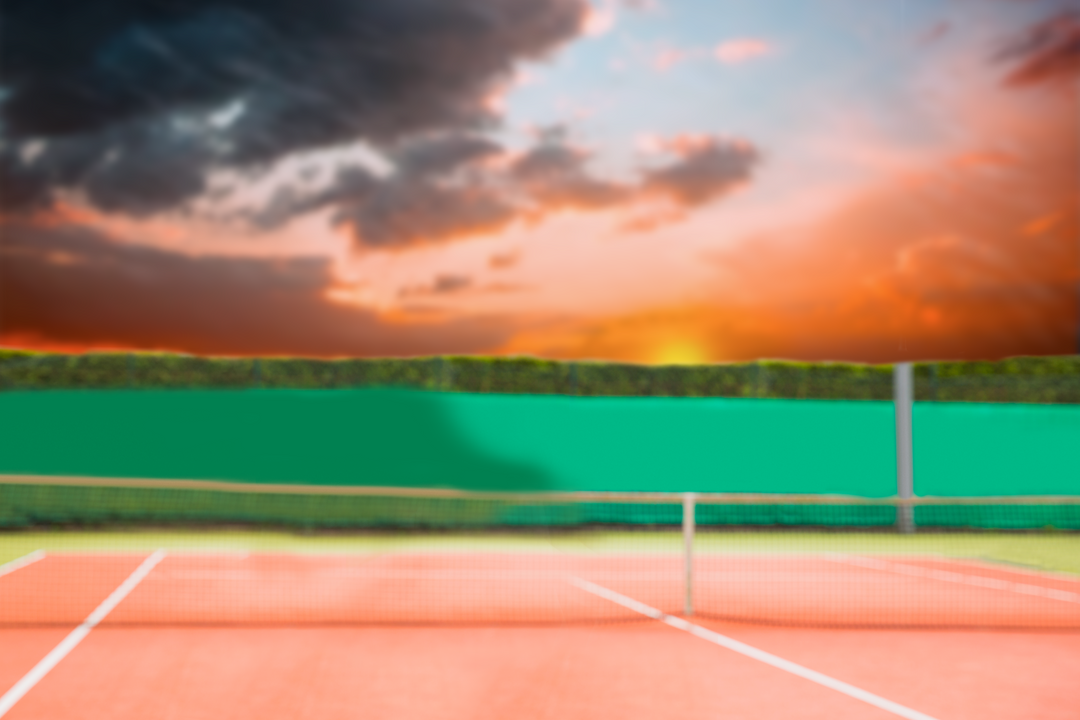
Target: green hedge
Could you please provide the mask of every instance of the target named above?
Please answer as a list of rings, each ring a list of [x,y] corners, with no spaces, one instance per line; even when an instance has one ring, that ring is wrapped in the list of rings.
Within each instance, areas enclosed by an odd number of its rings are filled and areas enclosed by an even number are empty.
[[[767,361],[693,366],[654,366],[592,362],[563,362],[526,358],[450,357],[331,360],[288,358],[219,358],[157,353],[97,353],[70,355],[0,350],[0,390],[156,388],[344,388],[386,386],[448,391],[496,393],[565,394],[591,396],[662,396],[872,400],[886,400],[892,398],[892,368],[888,365]],[[997,362],[945,362],[916,364],[916,396],[917,400],[1056,403],[1080,403],[1080,356],[1014,358]]]

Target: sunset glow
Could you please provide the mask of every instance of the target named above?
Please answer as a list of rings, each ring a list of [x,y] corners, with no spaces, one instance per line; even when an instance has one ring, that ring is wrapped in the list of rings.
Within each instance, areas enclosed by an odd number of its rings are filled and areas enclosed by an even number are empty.
[[[661,345],[658,353],[654,360],[655,364],[662,365],[696,365],[708,362],[709,358],[706,352],[694,342],[680,341],[674,341]]]

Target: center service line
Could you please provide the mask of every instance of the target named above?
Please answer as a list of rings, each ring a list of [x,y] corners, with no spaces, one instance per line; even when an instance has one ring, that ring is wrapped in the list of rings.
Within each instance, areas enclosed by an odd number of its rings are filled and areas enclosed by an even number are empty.
[[[766,652],[726,636],[693,624],[681,618],[668,615],[650,606],[611,590],[574,576],[570,581],[579,588],[651,618],[658,620],[674,628],[685,631],[695,636],[766,664],[849,696],[908,720],[937,720],[932,717],[836,679]]]
[[[2,717],[53,668],[65,657],[137,586],[166,555],[165,550],[158,550],[144,560],[126,580],[118,587],[76,628],[0,698],[0,717]]]

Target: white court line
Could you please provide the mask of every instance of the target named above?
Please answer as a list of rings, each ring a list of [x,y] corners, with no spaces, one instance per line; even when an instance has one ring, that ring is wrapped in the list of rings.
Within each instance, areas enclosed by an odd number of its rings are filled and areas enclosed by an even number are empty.
[[[45,558],[45,552],[39,549],[32,552],[26,555],[11,561],[0,566],[0,576],[3,576]]]
[[[1080,593],[1073,592],[1023,583],[1018,583],[977,575],[904,564],[864,556],[834,555],[825,559],[839,563],[913,577],[924,578],[997,590],[1001,590],[1029,596],[1043,597],[1060,601],[1080,604]]]
[[[818,672],[766,652],[726,636],[693,624],[681,618],[668,615],[650,606],[593,583],[574,577],[569,582],[586,591],[695,636],[771,666],[841,693],[908,720],[935,720],[935,718]]]
[[[152,570],[165,556],[165,550],[158,550],[143,561],[129,577],[119,586],[74,630],[51,651],[33,668],[0,698],[0,718],[4,715],[82,641]]]

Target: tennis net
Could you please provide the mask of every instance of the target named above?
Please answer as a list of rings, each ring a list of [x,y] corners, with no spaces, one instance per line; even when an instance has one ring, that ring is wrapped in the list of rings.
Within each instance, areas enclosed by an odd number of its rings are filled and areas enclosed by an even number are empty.
[[[627,621],[644,618],[633,603],[665,613],[725,621],[808,627],[1050,629],[1080,630],[1080,497],[870,499],[840,496],[641,493],[484,493],[396,488],[266,485],[199,481],[5,476],[0,479],[0,627],[76,625],[123,587],[122,598],[101,622],[106,625],[545,624]],[[899,532],[905,512],[914,519],[915,532]]]

